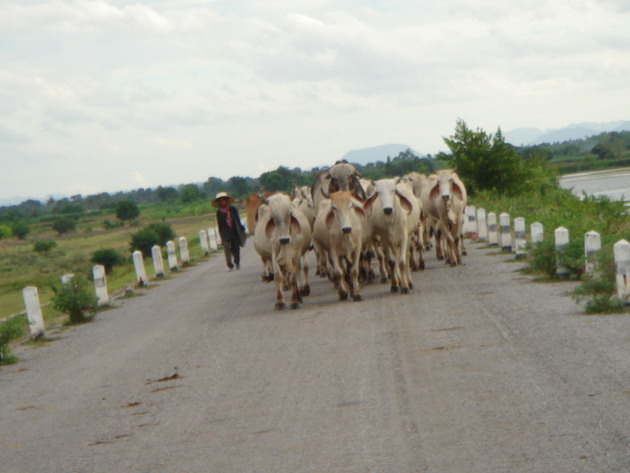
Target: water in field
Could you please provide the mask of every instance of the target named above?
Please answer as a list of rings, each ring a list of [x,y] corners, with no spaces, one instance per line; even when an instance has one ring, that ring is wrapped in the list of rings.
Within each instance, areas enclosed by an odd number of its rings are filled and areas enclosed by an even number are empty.
[[[630,201],[630,168],[623,168],[614,170],[600,171],[583,173],[566,175],[560,178],[560,186],[566,189],[571,189],[574,194],[578,196],[582,196],[583,192],[597,196],[605,195],[614,200]]]

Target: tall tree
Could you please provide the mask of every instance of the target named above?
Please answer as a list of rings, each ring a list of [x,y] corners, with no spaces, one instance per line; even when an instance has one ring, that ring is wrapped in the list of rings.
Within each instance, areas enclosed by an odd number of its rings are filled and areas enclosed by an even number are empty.
[[[487,133],[479,128],[471,130],[462,119],[457,119],[455,133],[448,138],[443,138],[445,143],[451,151],[451,155],[442,153],[437,157],[446,161],[449,166],[453,167],[465,183],[471,194],[484,190],[494,190],[511,194],[516,194],[520,192],[526,187],[528,170],[523,159],[519,156],[514,147],[506,143],[500,129],[493,135]]]

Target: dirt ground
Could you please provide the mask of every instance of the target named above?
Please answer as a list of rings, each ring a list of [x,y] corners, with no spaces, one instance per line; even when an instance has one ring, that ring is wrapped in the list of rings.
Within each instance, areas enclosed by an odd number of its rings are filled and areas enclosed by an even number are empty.
[[[260,283],[260,264],[249,242],[241,271],[227,272],[221,255],[158,283],[144,295],[116,302],[116,309],[101,313],[95,322],[56,334],[57,340],[42,345],[16,348],[21,361],[0,371],[0,445],[2,473],[61,472],[65,473],[330,472],[543,473],[630,472],[630,316],[585,316],[567,295],[572,283],[538,284],[516,272],[520,264],[471,242],[465,264],[451,269],[430,255],[425,272],[414,273],[415,288],[410,295],[390,294],[388,285],[376,284],[363,288],[363,302],[340,302],[328,281],[312,277],[312,292],[299,310],[274,311],[274,286]]]

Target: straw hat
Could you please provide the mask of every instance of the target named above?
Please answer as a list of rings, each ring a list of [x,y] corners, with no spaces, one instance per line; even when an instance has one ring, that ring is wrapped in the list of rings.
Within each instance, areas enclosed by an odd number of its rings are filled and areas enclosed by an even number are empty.
[[[227,198],[228,200],[228,205],[232,203],[234,200],[234,198],[230,196],[227,192],[219,192],[211,203],[214,207],[219,207],[218,202],[219,199],[223,198]]]

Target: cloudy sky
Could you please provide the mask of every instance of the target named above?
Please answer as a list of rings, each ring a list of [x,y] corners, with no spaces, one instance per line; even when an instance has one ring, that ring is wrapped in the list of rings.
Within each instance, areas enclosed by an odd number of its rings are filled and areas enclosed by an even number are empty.
[[[452,134],[458,116],[472,128],[508,131],[520,127],[557,128],[578,122],[630,120],[630,0],[441,0],[265,0],[46,1],[26,0],[0,0],[0,199],[18,196],[43,198],[51,194],[83,194],[204,181],[209,177],[254,176],[282,165],[305,168],[332,163],[350,150],[392,143],[404,143],[423,154],[446,149],[441,138]]]

